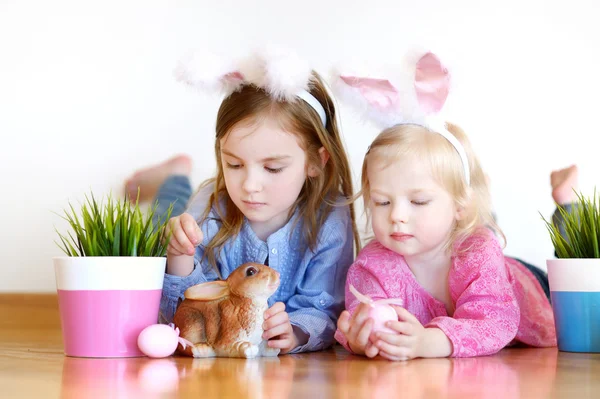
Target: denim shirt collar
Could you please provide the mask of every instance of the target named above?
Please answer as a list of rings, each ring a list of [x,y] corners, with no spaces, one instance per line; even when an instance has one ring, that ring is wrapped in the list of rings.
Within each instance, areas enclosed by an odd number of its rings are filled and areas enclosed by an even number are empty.
[[[246,217],[244,217],[240,234],[246,237],[248,243],[258,250],[274,245],[276,243],[285,242],[290,238],[291,230],[298,218],[298,209],[296,209],[285,225],[267,237],[266,241],[261,240],[252,229],[250,223]]]

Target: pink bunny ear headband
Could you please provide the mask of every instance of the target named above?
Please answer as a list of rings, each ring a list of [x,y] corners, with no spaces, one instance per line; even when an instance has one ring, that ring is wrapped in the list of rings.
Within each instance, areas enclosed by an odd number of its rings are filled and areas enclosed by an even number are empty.
[[[400,124],[417,124],[443,136],[454,146],[462,161],[466,183],[470,185],[470,175],[468,159],[463,146],[454,135],[447,130],[444,123],[436,117],[446,101],[449,91],[450,75],[437,56],[430,52],[424,53],[413,53],[406,57],[406,64],[400,68],[400,75],[393,85],[388,78],[375,78],[353,73],[335,71],[333,75],[333,88],[339,96],[366,112],[367,116],[385,128]]]
[[[298,97],[311,106],[318,114],[323,125],[326,126],[327,119],[325,110],[321,104],[308,90],[312,79],[311,68],[307,63],[292,52],[271,50],[254,53],[242,60],[237,61],[227,60],[211,53],[193,53],[184,58],[175,69],[175,75],[178,80],[203,91],[216,91],[224,93],[226,97],[246,85],[252,84],[264,90],[277,101],[295,101]]]

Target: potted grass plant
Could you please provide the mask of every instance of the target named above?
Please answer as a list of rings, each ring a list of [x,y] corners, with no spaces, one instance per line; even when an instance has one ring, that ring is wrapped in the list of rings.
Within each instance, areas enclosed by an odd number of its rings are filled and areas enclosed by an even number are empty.
[[[587,198],[577,192],[578,201],[569,212],[562,207],[558,207],[563,221],[560,225],[544,220],[551,237],[557,259],[547,259],[548,275],[559,350],[571,352],[600,352],[600,197],[594,192],[593,198]]]
[[[78,212],[70,203],[63,216],[72,230],[65,234],[57,232],[60,240],[56,242],[67,256],[53,258],[56,279],[65,352],[67,356],[88,357],[128,357],[143,356],[137,346],[137,337],[144,328],[157,322],[166,262],[165,255],[169,237],[163,237],[164,228],[171,215],[172,205],[164,215],[156,215],[156,204],[143,214],[137,200],[134,204],[127,198],[116,200],[109,194],[104,202],[97,202],[92,193],[83,203]]]

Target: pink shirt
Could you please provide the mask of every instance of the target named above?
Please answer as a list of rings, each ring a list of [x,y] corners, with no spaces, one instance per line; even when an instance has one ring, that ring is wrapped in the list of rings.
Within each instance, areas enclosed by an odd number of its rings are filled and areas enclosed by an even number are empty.
[[[350,268],[347,276],[345,301],[347,309],[351,314],[360,303],[349,290],[350,283],[360,292],[374,299],[401,298],[406,307],[425,327],[436,327],[444,332],[453,345],[452,357],[469,357],[493,354],[510,344],[517,342],[539,347],[556,346],[556,338],[552,308],[536,278],[525,266],[513,259],[505,258],[496,237],[487,229],[483,229],[462,243],[462,247],[471,249],[453,256],[448,278],[450,296],[455,308],[454,314],[449,317],[444,303],[434,298],[419,284],[402,256],[384,247],[374,240],[361,250],[356,260]],[[334,337],[350,352],[347,341],[339,329]]]

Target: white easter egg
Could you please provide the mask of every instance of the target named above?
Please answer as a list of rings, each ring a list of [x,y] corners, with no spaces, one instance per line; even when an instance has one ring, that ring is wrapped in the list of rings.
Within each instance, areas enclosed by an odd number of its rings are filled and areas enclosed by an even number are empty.
[[[369,313],[369,317],[373,319],[374,323],[373,327],[373,331],[376,331],[388,333],[395,333],[395,331],[385,326],[385,323],[389,321],[397,321],[398,317],[396,312],[391,305],[384,304],[372,304]]]
[[[160,324],[155,324],[147,327],[139,334],[137,343],[140,351],[149,357],[156,358],[161,358],[169,356],[176,350],[178,343],[178,333],[171,326]]]

